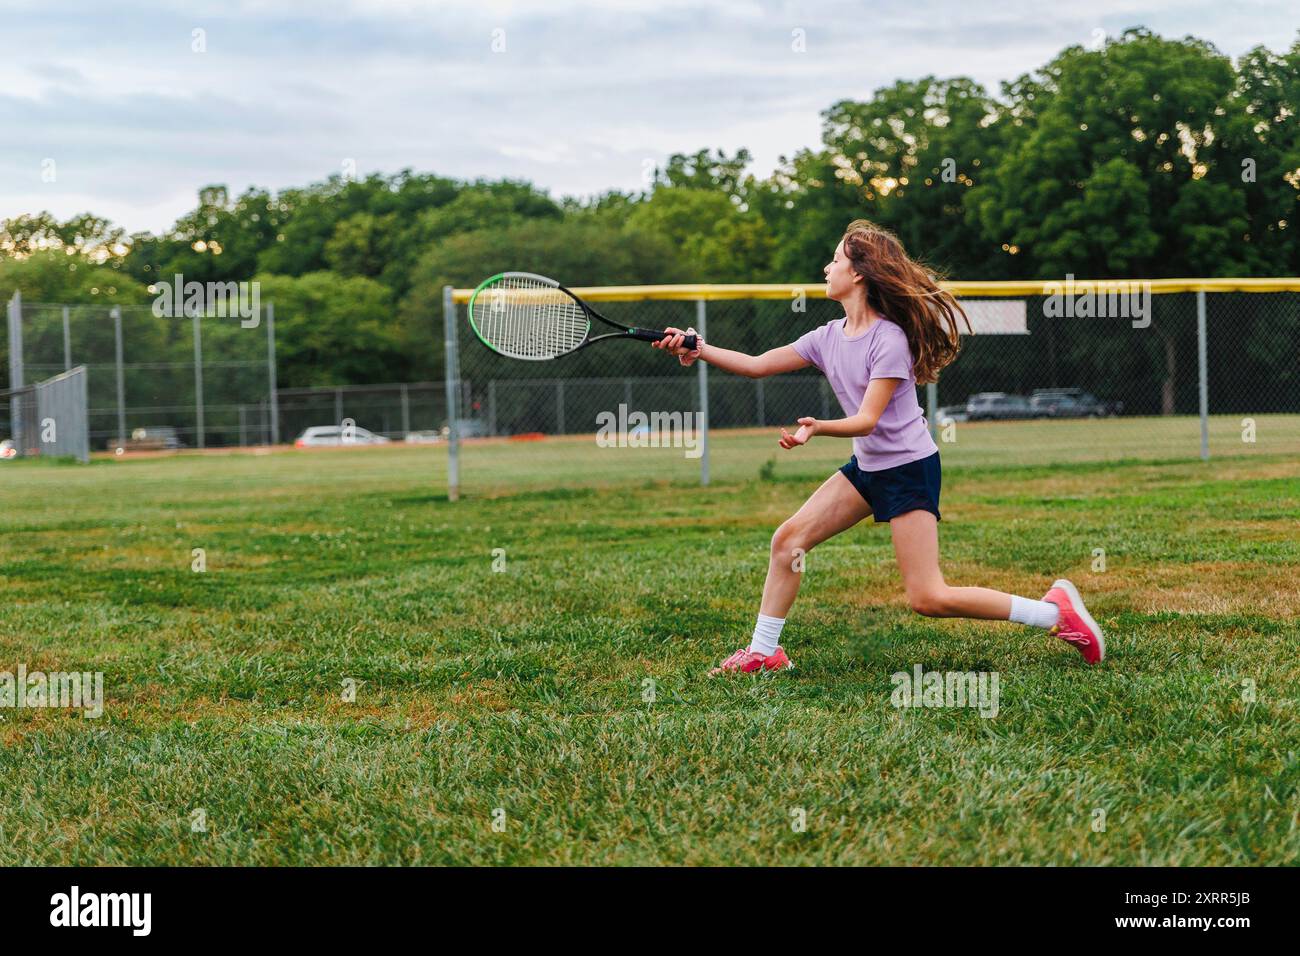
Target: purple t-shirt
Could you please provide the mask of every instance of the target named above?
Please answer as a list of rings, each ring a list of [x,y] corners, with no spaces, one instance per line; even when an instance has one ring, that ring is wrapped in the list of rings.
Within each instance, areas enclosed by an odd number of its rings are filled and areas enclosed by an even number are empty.
[[[858,414],[870,379],[887,378],[902,379],[872,432],[867,436],[853,438],[853,446],[859,468],[864,471],[879,471],[928,457],[938,450],[929,432],[927,423],[917,398],[913,361],[905,333],[896,323],[879,318],[864,332],[851,338],[844,335],[847,318],[839,318],[806,333],[792,344],[796,352],[823,372],[847,416]]]

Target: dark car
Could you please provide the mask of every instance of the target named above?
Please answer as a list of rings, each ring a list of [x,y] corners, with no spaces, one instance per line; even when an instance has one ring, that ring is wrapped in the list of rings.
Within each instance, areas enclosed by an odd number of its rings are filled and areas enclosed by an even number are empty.
[[[1043,418],[1100,417],[1118,414],[1122,409],[1122,402],[1106,402],[1098,399],[1092,393],[1076,388],[1060,388],[1058,389],[1039,389],[1034,391],[1030,399],[1031,411],[1034,417]]]
[[[1030,405],[1027,399],[1022,396],[999,392],[987,392],[974,394],[968,400],[966,407],[967,421],[1023,419],[1032,417]]]

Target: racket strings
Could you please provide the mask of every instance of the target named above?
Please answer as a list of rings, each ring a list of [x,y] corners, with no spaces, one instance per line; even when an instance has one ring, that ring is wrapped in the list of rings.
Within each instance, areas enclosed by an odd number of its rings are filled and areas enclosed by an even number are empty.
[[[590,328],[586,312],[566,293],[536,278],[508,275],[484,292],[485,303],[474,311],[479,334],[492,348],[507,356],[525,359],[553,358],[573,350],[584,342]]]

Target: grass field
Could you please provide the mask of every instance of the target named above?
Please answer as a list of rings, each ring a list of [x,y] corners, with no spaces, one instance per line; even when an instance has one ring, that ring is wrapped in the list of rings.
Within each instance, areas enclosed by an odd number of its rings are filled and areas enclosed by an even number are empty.
[[[1038,596],[1058,574],[1073,577],[1109,633],[1107,664],[1089,671],[1072,648],[1025,626],[922,619],[906,609],[885,528],[864,525],[814,550],[784,641],[800,670],[777,677],[709,682],[704,670],[744,641],[756,610],[771,532],[847,453],[847,443],[817,440],[798,457],[778,450],[770,432],[714,436],[714,485],[701,490],[680,451],[593,449],[590,439],[466,446],[461,502],[445,501],[446,454],[440,447],[183,456],[71,466],[19,461],[0,470],[5,533],[0,539],[0,669],[104,671],[105,713],[98,721],[60,710],[0,710],[0,864],[672,863],[677,864],[1300,863],[1300,457],[1266,445],[1230,458],[1228,421],[1211,460],[1007,464],[1080,442],[1159,458],[1160,434],[1117,421],[1085,433],[1041,432],[1027,456],[1007,455],[1006,426],[971,426],[944,453],[942,541],[947,578]],[[970,709],[895,709],[891,673],[928,670],[998,672],[1001,709],[991,720]],[[191,571],[192,548],[205,549],[207,571]],[[1095,548],[1105,549],[1106,570],[1091,570]],[[505,571],[493,572],[494,549],[504,549]]]
[[[940,444],[944,467],[1044,466],[1080,462],[1179,462],[1199,457],[1201,425],[1195,416],[1123,417],[1104,420],[1081,420],[955,423]],[[700,461],[686,455],[686,448],[595,449],[593,435],[570,435],[536,445],[499,439],[480,439],[464,442],[460,485],[472,493],[500,494],[528,487],[539,489],[668,480],[698,485]],[[754,479],[769,461],[773,478],[819,482],[852,453],[848,440],[820,439],[793,453],[777,447],[778,424],[768,428],[715,432],[710,457],[712,479],[729,483]],[[1209,416],[1208,443],[1213,459],[1288,455],[1300,458],[1300,415],[1252,415],[1252,441],[1243,441],[1243,416]],[[440,458],[430,476],[441,488],[446,482],[445,459]]]

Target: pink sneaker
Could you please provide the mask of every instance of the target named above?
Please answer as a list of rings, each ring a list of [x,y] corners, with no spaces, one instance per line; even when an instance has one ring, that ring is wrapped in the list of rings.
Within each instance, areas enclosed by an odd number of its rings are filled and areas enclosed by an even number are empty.
[[[793,668],[794,666],[782,648],[778,646],[775,653],[766,657],[758,652],[752,652],[744,648],[737,650],[717,667],[710,670],[708,676],[713,677],[736,672],[747,673],[761,670],[774,671]]]
[[[1058,623],[1051,629],[1051,633],[1072,644],[1079,650],[1088,664],[1099,664],[1105,656],[1105,644],[1103,632],[1087,611],[1075,586],[1068,580],[1058,579],[1042,599],[1057,604],[1060,609]]]

